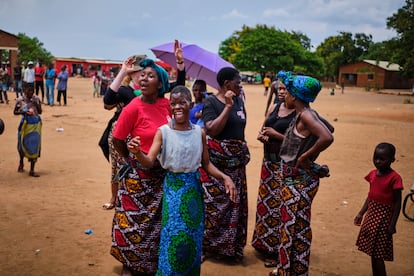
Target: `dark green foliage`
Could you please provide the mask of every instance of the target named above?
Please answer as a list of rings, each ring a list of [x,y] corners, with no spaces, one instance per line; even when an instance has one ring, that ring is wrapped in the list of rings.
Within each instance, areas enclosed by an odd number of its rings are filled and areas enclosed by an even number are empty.
[[[393,29],[397,32],[398,36],[395,38],[387,42],[386,46],[392,53],[391,61],[400,65],[403,69],[402,74],[407,77],[414,77],[414,0],[406,0],[405,5],[401,8],[395,13],[391,16],[387,18],[387,27]]]
[[[18,44],[19,51],[18,56],[18,61],[38,61],[44,64],[48,64],[48,63],[53,61],[53,55],[43,47],[43,43],[39,41],[36,37],[32,38],[28,37],[25,33],[19,33],[18,35],[19,39]]]
[[[261,73],[262,76],[269,73],[275,74],[280,70],[286,70],[297,71],[297,69],[304,73],[322,77],[324,73],[324,68],[323,61],[313,53],[309,52],[310,44],[310,39],[300,32],[293,32],[281,31],[265,25],[257,25],[255,28],[243,26],[241,31],[234,32],[233,35],[221,43],[219,50],[220,56],[234,64],[240,71],[253,71]]]

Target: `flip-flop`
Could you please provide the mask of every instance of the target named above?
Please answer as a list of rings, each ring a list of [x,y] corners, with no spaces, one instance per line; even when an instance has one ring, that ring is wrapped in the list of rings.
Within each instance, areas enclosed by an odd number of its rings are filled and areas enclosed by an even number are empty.
[[[115,208],[115,203],[111,203],[109,202],[104,204],[103,204],[102,208],[105,210],[110,210],[114,208]]]

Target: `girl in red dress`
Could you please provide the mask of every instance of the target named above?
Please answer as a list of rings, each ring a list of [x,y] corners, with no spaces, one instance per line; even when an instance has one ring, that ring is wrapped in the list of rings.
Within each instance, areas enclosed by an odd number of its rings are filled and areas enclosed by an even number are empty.
[[[392,144],[386,143],[381,143],[376,146],[373,157],[373,162],[376,169],[373,170],[364,178],[369,182],[370,186],[368,197],[354,220],[354,224],[361,227],[356,244],[359,250],[371,256],[372,271],[374,276],[379,275],[386,275],[385,265],[384,261],[393,261],[393,243],[392,236],[396,231],[396,225],[399,215],[401,207],[401,201],[403,185],[401,176],[391,168],[391,163],[395,162],[395,148]]]

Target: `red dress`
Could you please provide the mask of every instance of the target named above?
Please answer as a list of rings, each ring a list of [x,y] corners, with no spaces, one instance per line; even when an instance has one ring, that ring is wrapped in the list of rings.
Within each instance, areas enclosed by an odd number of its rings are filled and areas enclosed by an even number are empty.
[[[385,175],[377,176],[377,170],[375,169],[370,172],[365,178],[370,184],[370,189],[368,195],[368,209],[364,217],[356,244],[359,250],[377,259],[380,259],[386,261],[393,261],[393,244],[392,235],[388,235],[388,230],[394,210],[393,193],[396,190],[402,190],[403,188],[402,178],[397,172],[393,171]]]

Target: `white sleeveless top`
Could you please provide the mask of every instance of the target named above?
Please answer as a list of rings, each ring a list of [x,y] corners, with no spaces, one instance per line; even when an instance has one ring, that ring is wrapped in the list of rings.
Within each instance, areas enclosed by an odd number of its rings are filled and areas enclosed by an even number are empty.
[[[184,173],[195,172],[201,165],[203,147],[202,142],[201,127],[193,124],[191,130],[179,131],[170,128],[170,127],[167,123],[159,128],[162,133],[162,148],[157,157],[162,167],[167,170],[177,173],[183,172]]]

